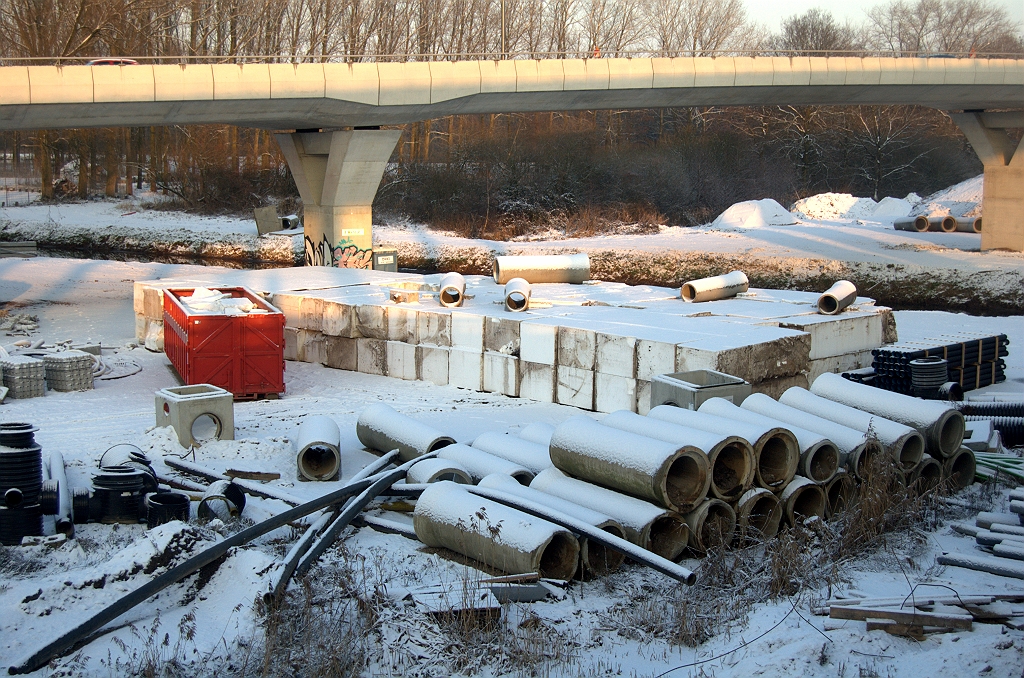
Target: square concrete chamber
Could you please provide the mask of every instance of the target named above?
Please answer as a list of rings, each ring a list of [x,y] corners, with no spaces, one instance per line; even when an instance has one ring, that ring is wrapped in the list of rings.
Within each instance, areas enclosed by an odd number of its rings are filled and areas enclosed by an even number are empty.
[[[198,384],[161,389],[155,394],[156,426],[172,426],[183,448],[198,447],[211,439],[234,440],[233,394],[227,390],[208,384]]]

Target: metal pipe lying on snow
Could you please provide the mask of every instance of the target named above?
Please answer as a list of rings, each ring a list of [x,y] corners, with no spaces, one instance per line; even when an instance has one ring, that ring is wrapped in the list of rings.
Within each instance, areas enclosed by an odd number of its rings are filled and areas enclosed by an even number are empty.
[[[558,425],[551,440],[549,451],[553,466],[571,475],[647,500],[674,511],[688,511],[706,496],[710,481],[708,460],[703,451],[692,445],[681,445],[639,435],[600,424],[585,415],[577,415]]]
[[[444,447],[437,451],[439,459],[455,462],[468,471],[475,482],[492,473],[501,473],[510,476],[523,485],[528,485],[535,475],[526,468],[509,460],[499,457],[461,443]]]
[[[681,298],[687,302],[702,302],[730,298],[748,290],[749,282],[746,275],[740,271],[733,271],[728,274],[688,281],[681,286]]]
[[[982,233],[982,217],[958,217],[956,220],[956,231],[960,232],[977,233]]]
[[[464,303],[466,282],[462,274],[455,272],[449,272],[442,276],[439,283],[439,293],[438,297],[440,305],[444,307],[460,307]]]
[[[751,488],[738,501],[736,511],[736,539],[740,544],[759,539],[769,539],[775,536],[778,532],[782,516],[782,508],[778,496],[766,488]]]
[[[590,279],[590,265],[589,256],[585,253],[569,255],[547,255],[501,256],[495,257],[493,268],[493,278],[496,284],[505,284],[514,278],[522,278],[532,284],[541,283],[565,283],[580,284]]]
[[[544,578],[571,579],[576,572],[580,547],[572,533],[547,521],[529,519],[520,512],[505,505],[470,493],[465,486],[446,481],[430,485],[418,498],[413,516],[414,529],[420,541],[428,546],[446,548],[508,573],[537,572]]]
[[[826,498],[821,486],[804,477],[797,476],[784,490],[780,497],[785,517],[788,524],[795,525],[803,518],[817,517],[824,518],[826,511]]]
[[[477,437],[472,443],[472,447],[505,459],[524,467],[536,474],[552,466],[547,443],[543,445],[515,436],[493,432],[485,432]]]
[[[340,439],[340,430],[337,423],[330,417],[323,414],[304,418],[298,429],[296,441],[297,454],[296,459],[298,470],[301,476],[309,480],[329,480],[337,476],[341,470]]]
[[[626,531],[626,537],[630,542],[669,560],[676,560],[686,548],[689,538],[689,529],[682,516],[675,512],[666,510],[648,502],[596,485],[568,477],[556,468],[550,468],[537,475],[530,487],[608,515],[619,523]]]
[[[718,499],[711,498],[703,501],[692,511],[684,515],[684,519],[690,529],[690,537],[689,544],[692,550],[699,554],[704,554],[712,547],[727,545],[733,541],[736,525],[736,513],[730,505]]]
[[[514,278],[505,284],[504,291],[504,306],[507,311],[518,312],[526,311],[529,307],[531,292],[530,283],[522,278]]]
[[[65,535],[69,538],[73,537],[75,532],[72,511],[71,489],[67,481],[65,464],[61,453],[54,451],[49,453],[48,462],[47,462],[50,478],[58,483],[58,510],[55,516],[55,527],[57,532]]]
[[[460,464],[450,460],[433,458],[419,461],[410,467],[407,475],[406,482],[412,484],[426,484],[445,480],[454,482],[458,484],[473,484],[472,474]]]
[[[956,217],[948,216],[940,216],[928,217],[929,226],[928,230],[934,232],[939,232],[950,233],[956,231],[957,227]]]
[[[857,291],[856,287],[852,282],[845,280],[841,280],[834,283],[830,288],[820,295],[817,301],[817,306],[819,313],[827,315],[833,315],[837,314],[855,302],[857,295]]]
[[[556,429],[553,425],[541,422],[533,422],[522,429],[519,433],[519,437],[525,440],[541,445],[546,449],[549,446],[551,437]]]
[[[894,220],[894,229],[904,231],[925,232],[929,230],[929,224],[928,217],[921,215],[919,216],[898,218]]]
[[[377,403],[364,408],[359,415],[356,426],[357,437],[364,446],[384,453],[398,448],[402,461],[407,461],[421,455],[455,443],[454,439],[428,425],[400,413],[384,403]]]
[[[916,429],[925,437],[928,453],[940,458],[949,457],[958,450],[962,442],[965,428],[964,416],[950,405],[935,401],[927,401],[850,381],[836,374],[824,373],[816,379],[810,390],[814,394],[845,405],[886,418]]]

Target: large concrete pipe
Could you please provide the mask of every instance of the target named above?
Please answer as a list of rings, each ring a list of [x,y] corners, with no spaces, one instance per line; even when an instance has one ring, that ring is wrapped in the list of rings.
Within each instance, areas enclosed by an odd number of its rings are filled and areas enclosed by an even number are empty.
[[[524,467],[535,474],[540,472],[552,465],[547,445],[541,445],[517,436],[492,432],[485,432],[477,437],[473,442],[472,447],[505,459]]]
[[[950,216],[942,216],[928,217],[929,231],[949,233],[956,231],[957,227],[957,222],[955,217]]]
[[[302,477],[311,480],[329,480],[337,476],[341,469],[340,440],[340,430],[337,424],[331,417],[324,415],[305,417],[299,427],[296,439],[296,459],[298,470]]]
[[[516,312],[522,312],[528,310],[531,293],[531,287],[529,282],[522,278],[514,278],[504,285],[504,306],[507,311]]]
[[[911,471],[906,476],[907,487],[915,490],[917,494],[922,495],[932,490],[940,484],[942,479],[942,465],[938,460],[931,456],[927,456]],[[973,472],[971,476],[973,483]]]
[[[732,544],[735,535],[736,523],[736,513],[730,505],[720,500],[712,498],[706,499],[693,510],[683,516],[690,529],[690,547],[696,554],[703,555],[711,548]]]
[[[462,274],[455,272],[450,272],[443,275],[439,283],[439,290],[438,299],[441,306],[446,307],[460,307],[464,303],[466,282]]]
[[[822,486],[826,497],[826,516],[831,517],[844,511],[853,505],[856,498],[857,486],[851,474],[842,468],[834,477]]]
[[[549,507],[625,540],[625,530],[620,524],[604,514],[530,487],[524,487],[507,475],[493,474],[481,479],[479,487],[496,489]],[[590,540],[583,536],[579,536],[581,572],[586,575],[599,576],[619,568],[624,560],[624,555],[601,544]]]
[[[685,282],[681,287],[681,296],[684,301],[694,303],[730,298],[747,291],[749,283],[746,275],[740,271],[733,271],[727,274]]]
[[[791,387],[780,396],[779,402],[865,433],[869,435],[874,434],[894,461],[903,469],[911,469],[917,465],[924,456],[925,444],[923,436],[915,429],[886,418],[818,396],[800,387]]]
[[[826,511],[826,496],[820,485],[803,476],[797,476],[786,487],[780,496],[784,517],[789,525],[795,525],[803,519],[814,517],[824,518]]]
[[[472,484],[473,480],[469,471],[459,464],[450,460],[431,458],[417,462],[409,468],[405,482],[409,484],[423,484],[444,481],[450,481],[460,484]]]
[[[455,443],[454,439],[429,426],[396,411],[386,404],[378,403],[364,408],[360,413],[356,426],[357,437],[364,446],[382,452],[398,449],[401,461],[408,461],[416,457]]]
[[[756,484],[778,492],[792,479],[799,461],[799,446],[793,433],[781,427],[764,427],[714,415],[704,411],[694,411],[667,405],[659,405],[648,412],[648,417],[724,435],[737,435],[750,442],[754,455],[754,473],[751,480]]]
[[[748,488],[754,476],[754,455],[750,444],[739,436],[718,434],[690,427],[681,426],[665,421],[639,415],[627,410],[620,410],[605,416],[602,420],[603,425],[678,445],[691,445],[705,453],[709,465],[708,485],[704,493],[711,492],[714,497],[727,501],[734,501]]]
[[[973,451],[966,447],[962,447],[956,452],[942,461],[942,476],[947,486],[954,490],[962,490],[974,483],[976,468],[976,459]]]
[[[841,463],[859,478],[866,471],[868,459],[875,455],[884,453],[882,447],[876,440],[868,438],[864,433],[797,409],[776,401],[762,394],[754,394],[744,400],[743,408],[762,414],[770,418],[805,429],[826,437],[834,443],[841,453]]]
[[[710,405],[708,410],[712,413],[763,426],[780,427],[787,429],[795,436],[800,450],[800,459],[796,473],[810,478],[819,483],[827,482],[840,468],[840,451],[833,442],[821,434],[763,415],[744,405],[738,407],[730,402],[720,398],[714,398],[704,402],[716,401],[715,405]],[[759,399],[766,399],[774,404],[774,400],[763,394],[753,394],[745,399],[744,403],[751,398],[755,398],[750,407]],[[724,405],[717,404],[720,400]]]
[[[670,560],[676,560],[686,548],[689,540],[689,528],[680,514],[659,507],[650,503],[609,489],[567,476],[556,468],[550,468],[537,475],[529,487],[605,514],[609,516],[623,527],[630,542]]]
[[[578,566],[579,546],[571,532],[498,503],[469,493],[455,483],[444,481],[431,484],[418,498],[413,516],[413,525],[417,536],[426,546],[446,548],[510,574],[538,572],[541,577],[566,580],[573,577]]]
[[[457,443],[443,447],[437,451],[439,459],[455,462],[467,470],[475,482],[492,473],[501,473],[511,477],[521,484],[528,485],[534,477],[533,473],[525,467],[503,458],[488,453],[461,443]]]
[[[765,488],[751,488],[738,501],[736,509],[737,532],[736,537],[740,544],[774,537],[778,531],[782,516],[782,507],[778,496]]]
[[[541,422],[533,422],[522,429],[519,433],[519,437],[523,439],[543,446],[546,448],[549,446],[551,437],[556,429],[553,425]]]
[[[955,453],[962,443],[965,427],[963,415],[950,405],[935,401],[927,401],[849,381],[836,374],[824,373],[817,378],[811,388],[812,393],[830,400],[895,421],[914,428],[925,437],[928,453],[939,458],[945,458]]]
[[[554,466],[570,475],[647,500],[674,511],[689,510],[704,498],[708,488],[709,468],[706,455],[695,446],[670,443],[602,425],[585,415],[577,415],[559,425],[551,439],[549,453]]]
[[[834,283],[830,288],[820,295],[817,301],[817,306],[819,313],[827,315],[835,315],[854,303],[857,297],[857,291],[856,287],[852,282],[845,280],[841,280]]]
[[[48,458],[48,467],[50,478],[58,483],[58,510],[55,516],[55,527],[56,531],[72,538],[75,531],[72,513],[72,506],[71,489],[67,480],[64,460],[61,452],[51,451]]]
[[[982,217],[958,217],[956,220],[956,231],[960,232],[977,233],[981,233],[982,229]]]
[[[894,229],[904,231],[925,232],[929,230],[929,221],[927,216],[919,215],[920,216],[899,218],[894,220]]]
[[[522,278],[532,284],[541,283],[567,283],[580,284],[590,279],[590,265],[589,256],[585,253],[568,255],[495,256],[493,267],[493,278],[496,283],[504,285],[514,278]]]

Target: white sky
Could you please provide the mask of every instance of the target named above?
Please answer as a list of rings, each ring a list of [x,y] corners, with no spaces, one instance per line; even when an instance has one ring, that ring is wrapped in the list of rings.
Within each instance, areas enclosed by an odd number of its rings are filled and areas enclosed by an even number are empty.
[[[801,14],[814,7],[818,7],[828,10],[841,22],[849,20],[853,23],[859,23],[864,19],[866,10],[878,4],[883,4],[885,0],[744,0],[749,18],[765,25],[774,32],[779,29],[782,20],[794,15]],[[1013,19],[1019,22],[1024,22],[1024,0],[991,0],[997,5],[1004,7]]]

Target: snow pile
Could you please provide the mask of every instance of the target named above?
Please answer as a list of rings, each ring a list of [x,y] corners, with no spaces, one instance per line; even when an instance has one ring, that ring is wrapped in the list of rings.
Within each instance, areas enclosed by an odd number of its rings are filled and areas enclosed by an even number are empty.
[[[711,225],[720,228],[743,228],[747,229],[771,226],[792,225],[796,223],[794,216],[773,199],[761,199],[741,202],[733,205],[720,215]]]
[[[267,314],[266,310],[258,307],[251,301],[245,297],[233,298],[229,294],[203,287],[194,288],[192,296],[183,296],[179,298],[191,313],[226,315]]]
[[[820,220],[859,219],[866,220],[891,219],[909,215],[919,198],[915,194],[908,195],[906,199],[887,197],[876,203],[872,198],[860,198],[844,193],[822,193],[797,201],[794,205],[792,211],[807,218]]]
[[[920,202],[919,198],[915,201],[910,198],[917,197],[912,194],[905,199],[901,199],[892,197],[886,197],[879,201],[872,215],[876,219],[889,218],[893,219],[908,216],[913,209],[916,202]]]
[[[981,216],[982,212],[983,184],[983,175],[979,175],[937,192],[923,199],[914,209],[913,215],[937,216],[972,217]]]

